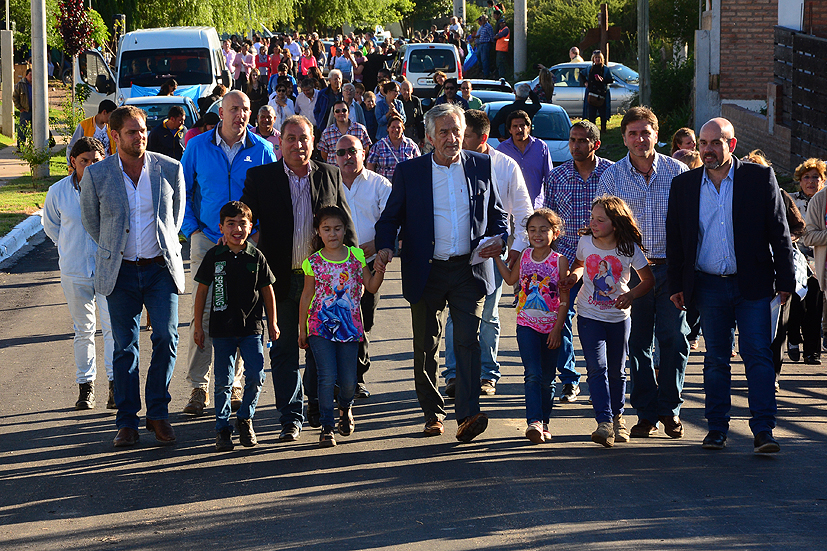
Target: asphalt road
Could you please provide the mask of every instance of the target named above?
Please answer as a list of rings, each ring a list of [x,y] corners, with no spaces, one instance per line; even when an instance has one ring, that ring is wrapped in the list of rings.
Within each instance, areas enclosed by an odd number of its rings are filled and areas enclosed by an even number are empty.
[[[423,420],[413,391],[409,312],[401,296],[398,265],[387,275],[373,339],[374,364],[367,377],[373,395],[355,408],[356,432],[331,449],[318,449],[318,429],[306,429],[297,443],[279,444],[272,386],[268,379],[255,420],[260,445],[217,455],[212,410],[200,419],[180,413],[189,396],[184,361],[177,366],[171,386],[171,419],[179,444],[162,449],[145,430],[137,448],[116,450],[110,443],[116,432],[113,413],[102,408],[76,413],[71,321],[60,289],[56,250],[47,239],[0,278],[0,549],[72,550],[335,549],[581,549],[825,549],[821,530],[827,518],[825,368],[786,364],[779,398],[779,455],[754,456],[747,421],[746,386],[740,357],[733,366],[734,416],[727,450],[712,453],[699,448],[705,431],[700,353],[693,353],[687,374],[683,415],[687,436],[676,441],[663,436],[603,448],[588,439],[596,424],[584,392],[576,403],[554,407],[550,428],[555,435],[551,444],[533,445],[522,436],[525,425],[521,366],[514,336],[514,310],[502,307],[501,379],[496,396],[482,398],[483,409],[492,416],[488,431],[470,444],[458,444],[453,435],[457,424],[450,416],[443,437],[421,437]],[[181,299],[179,358],[186,358],[190,296]],[[149,349],[149,334],[141,333],[145,367]],[[102,365],[98,388],[106,388]]]

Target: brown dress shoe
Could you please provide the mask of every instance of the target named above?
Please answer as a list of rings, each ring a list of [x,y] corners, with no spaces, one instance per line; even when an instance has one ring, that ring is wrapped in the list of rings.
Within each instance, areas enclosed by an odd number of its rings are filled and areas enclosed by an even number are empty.
[[[156,440],[163,445],[170,445],[176,443],[176,437],[172,427],[168,420],[154,420],[146,419],[146,426],[147,430],[155,433]]]
[[[658,430],[657,426],[653,424],[649,421],[642,418],[638,423],[631,428],[630,432],[630,436],[634,438],[647,438],[657,434]]]
[[[444,425],[439,419],[434,417],[427,420],[423,433],[429,436],[436,436],[440,435],[444,433]]]
[[[138,443],[139,439],[139,434],[137,430],[129,427],[123,427],[119,429],[117,434],[113,441],[114,447],[129,447]]]
[[[459,426],[455,437],[460,441],[465,443],[469,442],[474,438],[486,430],[488,422],[488,416],[484,413],[480,413],[466,418]]]
[[[666,434],[672,438],[680,438],[684,436],[684,429],[678,416],[659,416],[659,420],[663,427]]]

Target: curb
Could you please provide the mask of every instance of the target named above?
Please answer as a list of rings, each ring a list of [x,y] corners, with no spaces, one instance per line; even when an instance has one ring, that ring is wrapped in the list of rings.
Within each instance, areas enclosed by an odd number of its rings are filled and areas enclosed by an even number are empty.
[[[20,250],[28,241],[32,237],[43,230],[41,215],[43,210],[39,210],[16,226],[4,237],[0,238],[0,262],[7,260]]]

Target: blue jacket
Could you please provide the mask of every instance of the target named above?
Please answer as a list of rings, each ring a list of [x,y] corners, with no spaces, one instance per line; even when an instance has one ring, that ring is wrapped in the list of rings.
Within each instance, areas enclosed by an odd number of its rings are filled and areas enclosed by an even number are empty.
[[[276,161],[275,155],[271,144],[248,130],[243,147],[235,156],[232,165],[228,163],[228,158],[217,142],[218,126],[211,131],[200,134],[189,141],[181,161],[186,185],[186,209],[182,228],[182,232],[188,239],[195,230],[200,230],[212,241],[216,243],[221,236],[219,229],[219,211],[227,202],[241,198],[248,169]]]
[[[380,140],[388,135],[387,128],[387,118],[390,107],[385,98],[381,97],[377,99],[375,110],[377,125],[376,139]],[[399,113],[404,122],[406,122],[406,114],[402,102],[398,98],[394,100],[394,106]]]

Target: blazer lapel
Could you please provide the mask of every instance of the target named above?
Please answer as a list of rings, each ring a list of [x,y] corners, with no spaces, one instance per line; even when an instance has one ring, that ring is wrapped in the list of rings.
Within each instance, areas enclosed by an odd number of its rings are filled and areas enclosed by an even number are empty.
[[[129,227],[130,213],[128,197],[125,188],[124,173],[121,167],[117,154],[111,156],[101,163],[109,161],[107,183],[111,182],[112,187],[112,192],[120,205],[123,213],[124,223],[127,228]]]
[[[160,207],[161,175],[161,168],[159,163],[156,163],[154,157],[147,151],[145,159],[146,168],[150,182],[153,201],[153,207],[156,219],[159,219]]]
[[[742,212],[741,206],[745,203],[742,199],[747,185],[739,176],[742,163],[733,155],[732,160],[734,165],[733,174],[732,210],[733,233],[738,226]]]

